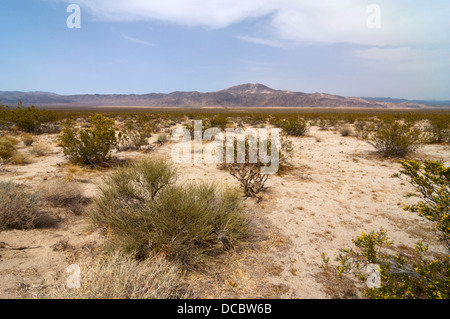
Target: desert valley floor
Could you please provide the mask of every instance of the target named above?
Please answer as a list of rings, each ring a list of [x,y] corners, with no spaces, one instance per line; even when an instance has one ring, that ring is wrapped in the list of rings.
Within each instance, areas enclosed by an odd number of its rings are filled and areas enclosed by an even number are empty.
[[[321,299],[353,296],[335,292],[331,279],[324,277],[319,266],[322,262],[321,253],[325,251],[332,260],[341,248],[351,246],[351,240],[364,232],[385,229],[396,246],[411,246],[420,239],[429,244],[430,250],[445,253],[445,248],[436,236],[431,223],[416,215],[402,210],[402,204],[411,200],[404,196],[414,190],[407,181],[390,177],[401,168],[397,160],[379,157],[372,146],[355,136],[344,137],[332,130],[323,131],[313,126],[305,137],[289,137],[294,147],[291,169],[279,175],[270,176],[266,184],[268,188],[260,201],[249,199],[244,202],[245,210],[257,230],[254,243],[248,243],[245,249],[229,252],[212,269],[188,275],[197,298],[308,298]],[[50,228],[29,230],[11,230],[0,232],[0,298],[35,298],[49,286],[64,282],[67,276],[66,269],[70,264],[82,264],[100,250],[105,239],[82,216],[61,213],[58,225]],[[56,180],[72,181],[82,186],[86,197],[94,197],[103,176],[113,170],[94,170],[70,164],[55,141],[56,134],[37,135],[35,144],[47,144],[49,151],[45,156],[35,157],[28,165],[4,165],[0,177],[1,181],[12,180],[36,189]],[[178,164],[179,182],[202,179],[238,185],[237,181],[228,173],[212,164]],[[450,163],[450,145],[422,145],[412,157],[416,159],[444,160],[447,167]],[[133,159],[156,156],[169,156],[173,144],[167,143],[149,152],[122,152],[115,154],[118,158]],[[18,149],[25,154],[30,149],[20,142]]]

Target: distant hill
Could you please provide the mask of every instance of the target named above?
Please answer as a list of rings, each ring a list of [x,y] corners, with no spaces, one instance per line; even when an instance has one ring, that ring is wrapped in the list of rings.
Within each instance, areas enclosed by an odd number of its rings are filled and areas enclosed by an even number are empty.
[[[261,84],[249,84],[235,86],[219,91],[203,93],[195,91],[189,92],[156,93],[142,94],[97,94],[63,95],[46,92],[22,92],[0,91],[0,98],[3,105],[15,106],[20,99],[25,106],[33,105],[37,107],[92,107],[117,106],[130,107],[134,106],[145,107],[189,107],[193,108],[210,107],[330,107],[389,108],[426,108],[428,104],[404,100],[396,100],[388,98],[370,98],[346,97],[322,93],[307,93],[273,89]]]
[[[392,103],[401,103],[414,104],[418,104],[436,107],[446,107],[450,108],[450,100],[410,100],[394,98],[386,97],[363,97],[363,99],[376,101]]]

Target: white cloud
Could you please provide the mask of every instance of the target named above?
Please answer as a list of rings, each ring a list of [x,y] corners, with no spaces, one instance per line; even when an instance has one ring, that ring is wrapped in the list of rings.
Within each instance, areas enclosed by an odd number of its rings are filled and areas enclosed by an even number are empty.
[[[280,48],[286,48],[287,46],[287,44],[279,41],[249,36],[248,36],[243,35],[235,37],[237,38],[244,41],[254,43],[256,44],[268,46]]]
[[[146,46],[151,46],[153,45],[149,42],[144,40],[138,39],[140,38],[131,37],[125,34],[126,33],[121,33],[120,36],[124,39],[131,42]]]
[[[78,4],[98,19],[108,21],[135,21],[156,20],[183,25],[211,28],[224,28],[249,18],[260,18],[270,14],[268,27],[277,41],[335,43],[351,43],[375,46],[405,46],[412,43],[438,44],[449,43],[448,30],[450,30],[450,20],[447,15],[450,10],[450,1],[446,0],[413,1],[407,0],[376,0],[381,10],[381,29],[372,29],[367,27],[367,20],[371,14],[367,12],[367,6],[372,2],[357,0],[244,0],[127,0],[77,0]],[[72,0],[59,0],[68,2]]]
[[[236,0],[129,0],[125,1],[119,0],[79,0],[78,2],[83,8],[87,8],[94,16],[100,19],[110,21],[156,20],[165,21],[178,24],[192,26],[202,26],[210,28],[222,28],[251,17],[260,17],[273,11],[276,7],[274,1],[266,0],[252,0],[248,1]]]

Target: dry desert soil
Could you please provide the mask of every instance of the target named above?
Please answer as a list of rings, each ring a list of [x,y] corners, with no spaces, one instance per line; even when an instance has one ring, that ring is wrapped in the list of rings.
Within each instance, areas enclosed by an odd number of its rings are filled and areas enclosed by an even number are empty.
[[[330,259],[336,257],[339,249],[352,246],[352,239],[363,233],[384,228],[397,247],[410,246],[420,240],[429,244],[430,250],[445,253],[445,248],[435,234],[432,223],[402,209],[402,204],[411,200],[404,197],[415,189],[407,182],[390,176],[401,168],[397,160],[383,158],[377,155],[373,146],[355,136],[344,137],[332,130],[323,131],[313,126],[306,137],[288,137],[293,142],[294,152],[291,162],[292,168],[281,174],[270,176],[266,183],[267,189],[260,201],[251,199],[245,200],[244,207],[256,231],[255,242],[246,244],[244,248],[229,252],[220,258],[207,271],[190,273],[188,277],[197,298],[284,298],[307,299],[350,298],[355,297],[355,291],[341,288],[318,267],[322,264],[321,253],[326,252]],[[82,264],[84,260],[100,254],[105,240],[101,233],[90,225],[83,214],[76,215],[56,208],[52,213],[60,220],[56,226],[30,230],[10,230],[0,232],[0,298],[35,298],[48,288],[63,282],[68,275],[65,271],[70,264]],[[94,198],[103,176],[115,170],[84,168],[70,163],[55,142],[56,134],[36,135],[34,144],[46,145],[46,155],[37,157],[30,155],[31,163],[24,165],[4,165],[0,177],[1,182],[11,180],[37,190],[57,180],[69,181],[82,187],[85,197]],[[177,164],[180,182],[192,180],[216,181],[238,186],[238,181],[214,164],[197,164]],[[450,145],[424,145],[418,149],[413,158],[443,160],[447,167],[450,163]],[[114,155],[118,158],[135,160],[142,157],[169,156],[173,143],[167,143],[149,152],[121,152]],[[19,143],[18,150],[27,154],[32,148]]]

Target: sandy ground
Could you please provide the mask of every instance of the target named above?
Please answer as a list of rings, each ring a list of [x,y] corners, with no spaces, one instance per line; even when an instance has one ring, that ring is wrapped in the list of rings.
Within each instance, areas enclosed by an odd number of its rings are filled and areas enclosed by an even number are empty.
[[[431,223],[401,208],[406,199],[403,195],[414,190],[407,182],[389,176],[398,171],[400,165],[394,160],[379,158],[372,146],[356,137],[343,137],[332,131],[321,131],[312,126],[308,136],[296,138],[290,137],[294,145],[293,168],[282,175],[270,176],[266,184],[268,188],[261,202],[250,200],[245,202],[246,209],[267,234],[275,234],[266,236],[254,252],[247,255],[245,260],[238,258],[243,268],[229,267],[229,279],[224,280],[224,290],[213,286],[206,297],[223,298],[231,297],[256,298],[271,296],[276,298],[317,299],[330,298],[320,279],[321,252],[326,252],[333,259],[337,254],[339,248],[350,247],[352,238],[359,236],[361,231],[368,232],[384,228],[397,245],[412,245],[420,239],[429,244],[431,250],[445,253],[445,248],[435,236]],[[15,230],[0,232],[0,298],[16,298],[36,296],[40,289],[54,284],[66,275],[66,268],[71,264],[76,263],[100,249],[104,239],[80,216],[61,214],[62,221],[56,228],[21,231]],[[0,181],[12,180],[36,189],[55,179],[71,180],[83,186],[84,196],[93,197],[102,176],[110,171],[96,171],[70,165],[54,142],[55,135],[40,135],[35,144],[43,143],[50,146],[48,154],[42,157],[34,157],[31,164],[23,165],[5,165],[6,172],[0,173]],[[181,164],[176,166],[180,174],[179,182],[194,180],[218,181],[238,185],[237,181],[225,171],[219,169],[213,164]],[[446,165],[450,165],[450,147],[446,145],[425,145],[413,157],[445,160]],[[121,158],[133,158],[160,155],[169,157],[173,144],[168,143],[148,153],[124,152],[117,155]],[[25,153],[30,149],[19,143],[19,150]],[[199,276],[199,282],[208,283]],[[234,289],[235,295],[229,292]]]

